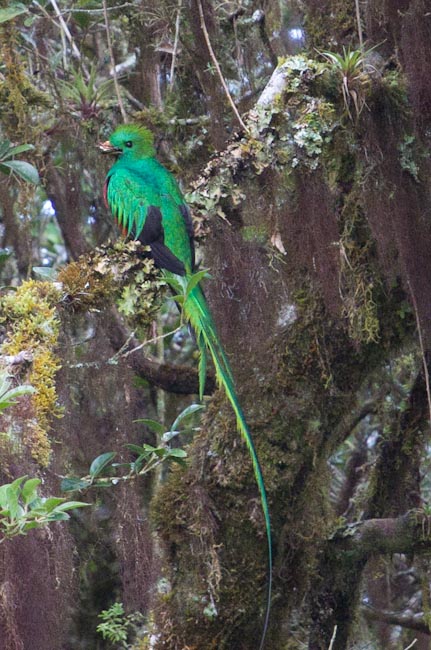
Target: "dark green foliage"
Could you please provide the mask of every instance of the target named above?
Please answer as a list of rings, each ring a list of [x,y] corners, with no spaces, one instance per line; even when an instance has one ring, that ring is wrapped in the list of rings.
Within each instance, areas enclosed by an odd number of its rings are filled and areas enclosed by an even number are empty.
[[[14,156],[32,149],[34,148],[30,145],[11,146],[10,140],[6,140],[0,143],[0,171],[6,174],[15,174],[24,180],[37,185],[40,181],[38,173],[34,166],[24,161],[14,159]]]
[[[51,497],[45,498],[38,495],[37,488],[41,483],[41,479],[35,478],[20,477],[11,483],[0,486],[0,542],[18,535],[24,535],[36,528],[45,527],[52,522],[69,520],[70,516],[66,511],[90,505],[76,501],[67,501],[63,498]]]

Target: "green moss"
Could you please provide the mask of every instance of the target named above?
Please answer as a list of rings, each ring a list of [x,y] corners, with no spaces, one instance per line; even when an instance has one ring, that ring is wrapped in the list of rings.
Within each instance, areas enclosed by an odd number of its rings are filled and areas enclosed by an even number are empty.
[[[244,226],[242,230],[242,236],[244,240],[250,242],[254,242],[258,244],[264,244],[267,242],[268,238],[267,228],[263,224],[259,226]]]
[[[328,35],[330,34],[335,43],[339,44],[344,43],[358,42],[358,38],[354,2],[346,3],[345,0],[329,0],[323,10],[321,6],[317,9],[311,10],[310,8],[305,14],[305,21],[304,25],[310,47],[320,50],[328,49]]]
[[[265,478],[277,551],[286,559],[285,574],[294,591],[283,586],[283,611],[278,613],[276,596],[272,616],[283,618],[289,608],[298,605],[316,569],[318,549],[333,523],[327,492],[327,458],[340,443],[339,422],[355,404],[355,391],[376,363],[381,361],[392,333],[381,328],[395,299],[383,290],[376,250],[367,224],[362,193],[365,172],[358,162],[358,150],[361,146],[361,122],[343,119],[345,109],[338,77],[331,74],[327,63],[317,63],[305,57],[286,58],[287,87],[272,107],[259,107],[248,116],[249,136],[233,141],[196,184],[190,198],[204,221],[212,217],[227,219],[254,251],[272,237],[265,229],[278,225],[288,251],[284,265],[277,266],[277,279],[285,282],[296,309],[295,317],[272,342],[272,351],[259,351],[257,359],[248,357],[246,365],[264,378],[259,386],[259,399],[253,400],[254,379],[243,390],[246,412]],[[264,601],[266,561],[262,519],[251,465],[242,443],[238,441],[234,418],[220,393],[210,403],[208,419],[190,449],[190,467],[172,475],[155,500],[153,514],[163,540],[172,592],[160,605],[158,627],[163,630],[161,644],[189,643],[196,648],[235,647],[235,632],[249,616],[256,620],[256,639],[259,633],[258,611]],[[300,238],[292,242],[297,222],[292,218],[304,169],[308,181],[329,192],[326,214],[335,211],[335,241],[312,231],[318,246],[338,247],[341,263],[330,268],[330,278],[315,277],[311,263],[305,271]],[[322,288],[325,281],[339,283],[341,302],[332,311],[325,305]],[[261,219],[257,204],[262,186],[274,213]],[[242,190],[242,211],[229,200],[238,185]],[[314,229],[313,212],[319,209],[320,195],[315,191],[308,224]]]
[[[27,380],[37,390],[31,397],[35,417],[29,419],[24,441],[30,450],[32,457],[42,466],[46,467],[49,463],[51,450],[49,439],[50,422],[53,417],[62,415],[58,404],[55,386],[55,374],[61,366],[55,352],[60,325],[55,306],[60,298],[60,293],[51,283],[30,281],[22,284],[16,291],[6,294],[0,301],[1,322],[6,326],[7,337],[2,346],[2,353],[13,356],[25,351],[30,355],[31,360]]]
[[[101,247],[95,250],[88,256],[84,256],[63,268],[57,277],[63,288],[63,301],[69,307],[75,310],[89,310],[105,308],[115,302],[122,313],[137,326],[144,330],[152,323],[161,303],[164,283],[152,260],[148,255],[146,247],[135,241],[124,242],[120,240],[111,247]]]
[[[362,210],[360,188],[354,184],[350,193],[346,196],[342,214],[343,228],[340,239],[340,290],[343,307],[343,312],[347,320],[349,336],[355,341],[362,343],[377,343],[380,337],[379,304],[381,300],[382,282],[380,275],[374,267],[375,247]],[[361,184],[362,174],[358,173],[354,183]]]
[[[113,291],[114,287],[111,275],[109,271],[105,273],[95,273],[87,258],[81,258],[75,262],[71,262],[60,271],[58,277],[58,281],[61,285],[64,292],[64,302],[75,310],[85,310],[91,308],[96,309],[101,307],[109,301],[109,296]]]
[[[3,62],[5,69],[5,74],[0,82],[0,106],[4,125],[17,137],[27,138],[29,134],[31,112],[35,105],[45,107],[52,105],[48,96],[35,88],[30,82],[21,59],[18,54],[17,34],[12,21],[8,21],[0,25],[0,58]]]
[[[116,301],[123,312],[139,327],[145,331],[154,318],[160,306],[163,282],[151,259],[145,256],[145,249],[137,242],[119,242],[114,247],[97,249],[90,255],[68,265],[61,270],[56,283],[26,281],[15,291],[8,293],[0,299],[0,320],[6,327],[7,337],[2,347],[3,354],[13,356],[25,351],[30,355],[31,361],[26,380],[36,388],[36,393],[31,397],[32,411],[26,421],[24,443],[29,447],[32,457],[43,466],[48,466],[50,455],[49,434],[52,418],[61,416],[61,410],[57,402],[55,376],[61,365],[55,351],[60,327],[59,308],[88,311],[104,309]]]

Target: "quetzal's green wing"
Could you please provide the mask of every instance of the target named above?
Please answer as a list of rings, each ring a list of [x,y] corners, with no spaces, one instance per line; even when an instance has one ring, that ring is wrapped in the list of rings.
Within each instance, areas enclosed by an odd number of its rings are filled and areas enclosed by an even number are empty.
[[[185,211],[188,209],[177,204],[176,197],[160,191],[160,181],[151,174],[137,173],[132,170],[115,165],[107,176],[105,193],[107,202],[123,232],[127,235],[139,240],[145,245],[149,245],[156,265],[178,275],[184,275],[190,264],[190,247],[187,221]],[[183,249],[177,245],[173,251],[169,244],[172,239],[175,245],[180,237],[175,238],[169,237],[168,230],[177,227],[177,233],[182,231],[188,245]]]

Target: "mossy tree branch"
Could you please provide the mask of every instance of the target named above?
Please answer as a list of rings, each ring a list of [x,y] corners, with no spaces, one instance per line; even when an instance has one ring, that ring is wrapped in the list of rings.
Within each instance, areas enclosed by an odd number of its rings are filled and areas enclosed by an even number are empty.
[[[422,634],[430,635],[430,631],[428,623],[424,619],[423,614],[408,615],[390,611],[380,610],[370,607],[363,607],[361,611],[365,618],[371,621],[377,621],[386,623],[386,624],[398,626],[418,632]]]
[[[385,554],[402,553],[406,554],[427,553],[431,547],[431,517],[425,511],[419,509],[410,511],[399,517],[392,518],[370,519],[340,528],[327,543],[335,555],[344,554],[358,563],[376,554]]]
[[[151,384],[168,392],[178,394],[199,394],[199,380],[197,370],[188,366],[161,362],[141,352],[137,354],[127,354],[127,362],[140,378],[148,380]],[[108,332],[109,338],[114,350],[126,353],[139,346],[139,342],[134,337],[130,337],[130,332],[121,320],[116,310],[111,310],[111,326]],[[215,377],[209,373],[204,390],[206,395],[212,394],[215,389]]]

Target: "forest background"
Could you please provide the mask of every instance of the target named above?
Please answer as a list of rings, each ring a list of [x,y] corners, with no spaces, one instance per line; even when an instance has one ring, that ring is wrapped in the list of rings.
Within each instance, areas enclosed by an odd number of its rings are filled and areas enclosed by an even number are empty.
[[[204,288],[234,370],[238,392],[256,443],[268,491],[274,540],[274,591],[267,647],[273,650],[426,649],[430,648],[430,497],[431,185],[431,10],[427,0],[242,0],[218,3],[212,0],[5,2],[0,2],[0,251],[1,421],[0,556],[0,650],[147,648],[176,650],[247,649],[258,647],[265,603],[266,553],[264,524],[250,462],[230,408],[209,373],[203,411],[199,409],[196,349],[158,272],[133,243],[122,242],[101,196],[109,161],[96,148],[123,121],[135,121],[154,130],[159,158],[177,176],[192,210],[202,268],[211,270]]]

